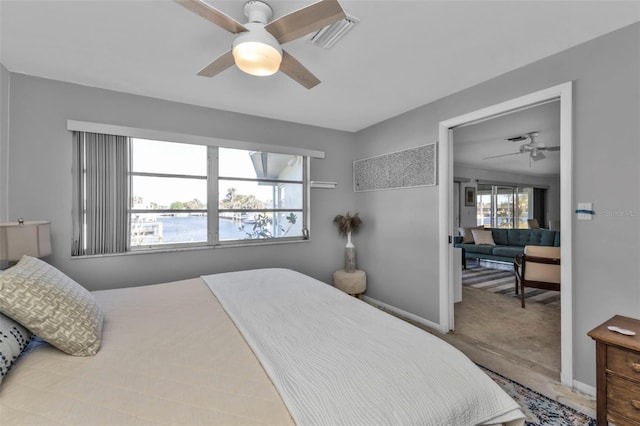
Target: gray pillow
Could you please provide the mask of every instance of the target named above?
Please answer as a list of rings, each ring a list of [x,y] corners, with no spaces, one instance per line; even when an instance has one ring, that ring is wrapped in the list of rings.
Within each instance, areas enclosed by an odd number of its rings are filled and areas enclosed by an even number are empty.
[[[91,293],[54,267],[36,258],[24,256],[18,264],[0,274],[0,311],[23,325],[36,335],[66,353],[77,356],[91,356],[96,354],[100,348],[103,319],[103,312]]]
[[[31,332],[21,325],[12,319],[0,313],[0,383],[21,354],[27,347],[33,336]]]
[[[459,232],[460,234],[463,238],[461,242],[463,243],[474,244],[474,239],[472,234],[472,230],[474,229],[478,229],[480,230],[484,229],[484,225],[479,225],[481,226],[471,227],[461,227],[459,228]]]

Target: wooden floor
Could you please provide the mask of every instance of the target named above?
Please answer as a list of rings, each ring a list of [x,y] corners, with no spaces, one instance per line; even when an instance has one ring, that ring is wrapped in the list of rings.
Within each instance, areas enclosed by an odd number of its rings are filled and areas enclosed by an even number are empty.
[[[463,287],[463,301],[455,304],[455,331],[451,332],[451,336],[482,348],[487,351],[498,354],[503,358],[543,374],[554,380],[559,380],[561,368],[560,331],[560,310],[558,306],[554,307],[538,303],[527,303],[526,309],[521,308],[519,299],[479,289]]]
[[[560,385],[560,309],[537,303],[528,303],[525,310],[521,308],[519,299],[482,290],[464,287],[462,302],[455,304],[455,331],[445,334],[434,331],[423,325],[410,321],[415,325],[436,335],[459,349],[475,362],[524,385],[550,398],[558,401],[595,418],[595,398]]]
[[[454,306],[456,330],[445,335],[438,335],[462,351],[475,362],[516,381],[546,396],[595,418],[595,397],[584,394],[564,386],[560,382],[561,359],[560,338],[560,307],[528,302],[525,309],[520,308],[520,299],[471,288],[463,288],[463,301]]]

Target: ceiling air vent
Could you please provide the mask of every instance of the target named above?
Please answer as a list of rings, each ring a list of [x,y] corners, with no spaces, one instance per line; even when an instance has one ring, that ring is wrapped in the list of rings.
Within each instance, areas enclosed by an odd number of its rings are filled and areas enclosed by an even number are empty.
[[[308,42],[317,46],[327,49],[331,48],[339,40],[359,22],[359,19],[351,16],[346,16],[345,18],[333,24],[324,27],[314,34],[309,37]]]

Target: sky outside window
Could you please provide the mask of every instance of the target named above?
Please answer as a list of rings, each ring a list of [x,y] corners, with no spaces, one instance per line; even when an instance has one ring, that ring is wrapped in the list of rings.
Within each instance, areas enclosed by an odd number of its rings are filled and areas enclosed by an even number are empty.
[[[140,139],[133,138],[132,170],[136,172],[191,175],[207,176],[207,146]],[[161,206],[170,206],[173,201],[187,202],[196,198],[204,202],[207,198],[207,189],[205,181],[185,179],[163,178],[148,178],[139,177],[134,178],[133,195],[141,197],[144,204],[155,203]],[[256,174],[249,156],[250,151],[220,148],[219,176],[227,176],[255,178]],[[255,194],[259,199],[267,201],[272,199],[272,191],[270,187],[259,187],[253,182],[234,181],[229,183],[239,194]],[[228,188],[220,188],[219,200],[224,199]]]

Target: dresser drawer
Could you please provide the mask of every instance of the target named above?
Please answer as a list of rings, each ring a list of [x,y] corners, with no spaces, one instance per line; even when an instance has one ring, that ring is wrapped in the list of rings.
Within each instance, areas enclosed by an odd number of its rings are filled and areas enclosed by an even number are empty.
[[[640,353],[610,346],[607,349],[607,369],[614,373],[640,382]]]
[[[607,407],[612,419],[617,418],[623,419],[628,421],[632,424],[636,424],[640,425],[640,388],[637,383],[609,374],[607,384]]]

